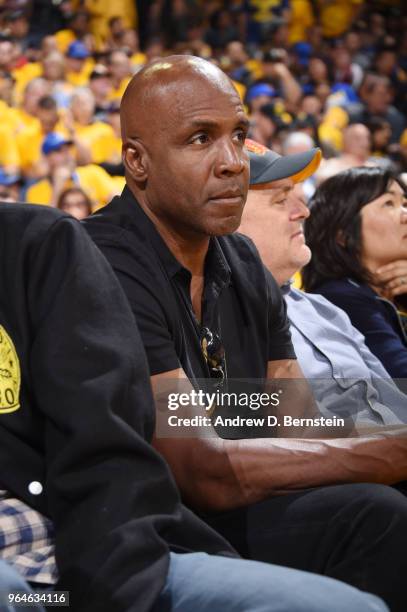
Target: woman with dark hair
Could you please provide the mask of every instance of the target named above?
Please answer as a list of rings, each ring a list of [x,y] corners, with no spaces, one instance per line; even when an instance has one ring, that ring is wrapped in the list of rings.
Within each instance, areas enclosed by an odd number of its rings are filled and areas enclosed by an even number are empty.
[[[303,284],[307,291],[319,293],[347,312],[352,322],[364,335],[368,346],[394,378],[407,378],[407,213],[406,188],[392,171],[376,167],[359,167],[343,171],[328,179],[318,188],[310,201],[313,213],[305,223],[306,241],[313,254],[312,261],[303,269]]]
[[[91,214],[93,208],[92,201],[82,188],[75,186],[65,189],[59,196],[56,207],[70,214],[78,220],[82,220]]]

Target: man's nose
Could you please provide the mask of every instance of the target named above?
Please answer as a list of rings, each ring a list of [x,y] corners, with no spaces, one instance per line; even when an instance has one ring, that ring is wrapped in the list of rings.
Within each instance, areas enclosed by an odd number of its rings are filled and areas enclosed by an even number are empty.
[[[216,173],[220,176],[238,174],[242,173],[248,164],[248,161],[242,147],[232,141],[222,141],[219,145],[216,168]]]
[[[307,219],[310,215],[310,211],[308,207],[301,199],[297,198],[295,198],[291,212],[291,218],[294,219]]]

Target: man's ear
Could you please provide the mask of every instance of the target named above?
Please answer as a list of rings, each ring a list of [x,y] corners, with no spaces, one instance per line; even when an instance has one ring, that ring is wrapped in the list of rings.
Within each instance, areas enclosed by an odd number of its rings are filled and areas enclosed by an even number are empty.
[[[148,173],[147,153],[142,143],[138,140],[129,139],[123,146],[122,157],[125,168],[135,181],[139,183],[147,181]]]

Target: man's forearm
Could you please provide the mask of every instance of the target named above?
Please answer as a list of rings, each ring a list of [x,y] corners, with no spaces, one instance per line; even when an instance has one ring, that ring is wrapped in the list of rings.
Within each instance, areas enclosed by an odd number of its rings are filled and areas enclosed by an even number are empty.
[[[237,441],[234,447],[227,448],[229,459],[240,485],[241,504],[248,504],[263,499],[268,496],[282,494],[305,488],[334,484],[362,482],[375,482],[385,484],[392,484],[407,478],[407,433],[402,435],[380,434],[358,438],[319,440],[303,440],[287,439],[250,441],[246,440]]]
[[[407,434],[377,434],[360,438],[320,440],[274,439],[239,440],[223,440],[219,438],[201,439],[178,439],[156,440],[156,445],[166,458],[170,465],[185,499],[190,505],[205,511],[222,511],[257,502],[270,496],[323,485],[360,482],[373,482],[391,484],[407,479]]]

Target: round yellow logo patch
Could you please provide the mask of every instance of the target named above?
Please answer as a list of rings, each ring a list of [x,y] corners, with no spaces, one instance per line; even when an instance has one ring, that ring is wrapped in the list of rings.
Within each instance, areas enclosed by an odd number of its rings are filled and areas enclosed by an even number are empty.
[[[20,391],[21,377],[19,361],[16,353],[14,345],[4,328],[0,324],[0,414],[9,413],[14,411],[20,408]]]

